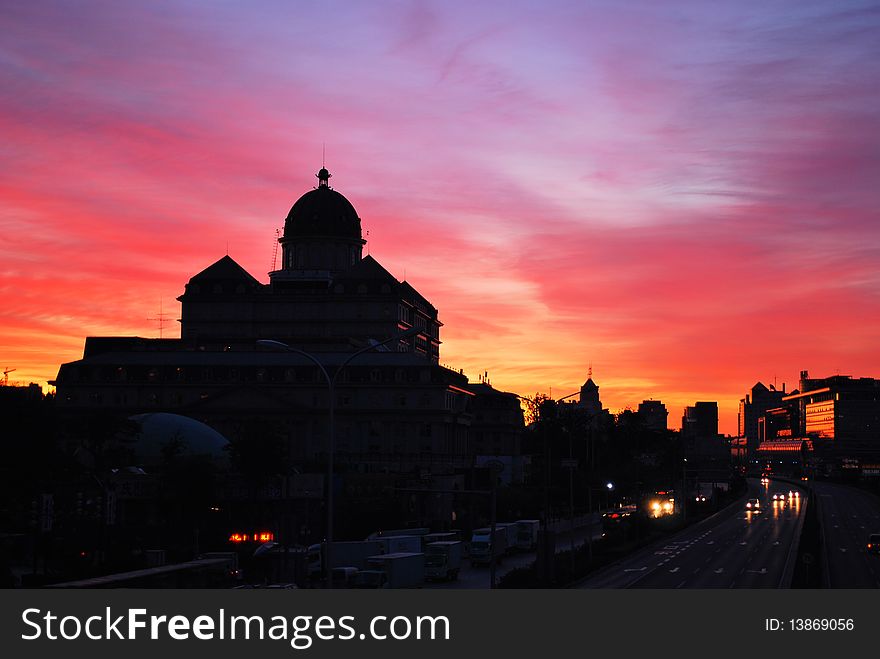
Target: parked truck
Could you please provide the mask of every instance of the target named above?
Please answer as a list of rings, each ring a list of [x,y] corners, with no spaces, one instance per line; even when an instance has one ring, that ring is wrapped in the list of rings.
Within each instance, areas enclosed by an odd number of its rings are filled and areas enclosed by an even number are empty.
[[[526,551],[534,550],[537,546],[538,534],[540,526],[540,520],[519,520],[516,522],[517,530],[517,536],[516,545],[518,549]]]
[[[432,533],[422,536],[421,536],[423,552],[427,546],[427,545],[438,542],[456,541],[461,540],[460,534],[458,532],[450,531],[448,532],[440,532]]]
[[[425,557],[424,553],[400,552],[396,553],[373,556],[367,559],[367,572],[382,571],[385,575],[385,588],[412,588],[421,586],[424,582],[425,570]]]
[[[462,554],[462,541],[438,541],[427,544],[425,555],[425,580],[456,580],[460,571]]]
[[[382,537],[403,536],[420,536],[430,534],[430,529],[426,527],[418,527],[420,528],[400,529],[392,529],[377,531],[370,534],[365,540],[374,540]]]
[[[374,541],[381,543],[383,547],[382,552],[373,552],[386,554],[401,553],[419,553],[423,551],[423,544],[422,539],[426,536],[412,535],[401,535],[397,536],[381,536]]]
[[[488,565],[493,555],[496,561],[500,562],[506,551],[507,545],[507,529],[496,527],[494,540],[490,528],[483,528],[474,530],[471,541],[470,560],[472,565]]]
[[[330,558],[332,568],[352,567],[360,570],[365,569],[367,558],[378,554],[387,553],[385,542],[378,540],[372,541],[343,541],[333,542],[331,547]],[[308,550],[308,570],[311,578],[319,578],[323,573],[326,554],[326,542],[321,544],[311,545]]]
[[[510,554],[517,550],[518,530],[518,526],[516,522],[510,522],[506,523],[496,523],[496,529],[503,529],[506,535],[505,544],[505,553]]]

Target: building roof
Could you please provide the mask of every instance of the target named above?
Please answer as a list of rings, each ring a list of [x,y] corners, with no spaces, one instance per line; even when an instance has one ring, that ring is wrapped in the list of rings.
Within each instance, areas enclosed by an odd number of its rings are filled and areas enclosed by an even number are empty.
[[[225,281],[232,281],[246,283],[250,285],[260,285],[259,281],[255,278],[233,259],[228,255],[226,255],[191,278],[190,283],[212,282]]]
[[[322,169],[318,176],[321,182],[319,187],[303,194],[294,204],[285,220],[284,238],[320,237],[338,237],[362,241],[361,222],[352,204],[340,193],[332,189],[326,184],[331,174]]]
[[[399,283],[397,279],[390,273],[377,261],[372,256],[367,255],[343,274],[337,277],[336,281],[352,279],[367,280],[387,280],[395,283]]]
[[[775,439],[766,441],[760,443],[758,451],[762,453],[772,452],[774,453],[779,452],[788,453],[806,451],[812,451],[812,444],[810,441],[801,439]]]

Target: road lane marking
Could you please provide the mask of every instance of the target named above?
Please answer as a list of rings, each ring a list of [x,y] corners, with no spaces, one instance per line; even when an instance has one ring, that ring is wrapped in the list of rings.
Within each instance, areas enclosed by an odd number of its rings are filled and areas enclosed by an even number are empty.
[[[640,568],[630,568],[624,569],[624,572],[639,572],[644,571],[648,568],[644,566]]]
[[[679,567],[675,567],[675,568],[669,570],[670,573],[675,573],[679,571],[680,569]]]
[[[721,574],[724,572],[724,568],[723,567],[721,568],[716,569],[718,570],[714,570],[714,573],[717,574]]]

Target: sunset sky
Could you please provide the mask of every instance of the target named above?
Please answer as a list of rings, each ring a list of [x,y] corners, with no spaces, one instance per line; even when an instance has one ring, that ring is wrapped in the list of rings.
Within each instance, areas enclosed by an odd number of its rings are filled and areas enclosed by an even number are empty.
[[[370,253],[398,278],[405,277],[439,309],[443,327],[441,360],[475,379],[486,370],[494,386],[522,394],[575,392],[591,367],[605,406],[615,412],[651,397],[667,403],[671,428],[679,425],[683,406],[702,399],[719,401],[722,432],[736,433],[736,403],[757,380],[795,388],[798,374],[880,376],[880,3],[829,1],[457,2],[40,2],[3,3],[0,16],[0,367],[16,368],[9,380],[43,382],[56,376],[59,364],[78,359],[86,335],[157,335],[160,304],[176,320],[185,281],[227,253],[261,281],[268,281],[275,234],[295,199],[315,185],[324,143],[332,185],[353,203],[364,223]],[[180,335],[172,319],[164,336]]]

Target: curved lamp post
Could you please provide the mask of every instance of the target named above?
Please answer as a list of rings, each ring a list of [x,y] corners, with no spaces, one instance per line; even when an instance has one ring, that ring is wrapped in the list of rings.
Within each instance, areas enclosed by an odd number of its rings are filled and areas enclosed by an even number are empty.
[[[333,589],[332,578],[331,556],[333,537],[333,485],[335,438],[335,387],[338,376],[351,361],[360,355],[382,346],[419,333],[420,329],[413,327],[382,341],[375,343],[350,354],[336,369],[332,376],[322,362],[312,354],[279,341],[266,339],[256,340],[257,345],[277,351],[289,352],[301,355],[316,365],[324,377],[328,388],[328,438],[327,481],[327,515],[326,546],[324,555],[326,588]]]

